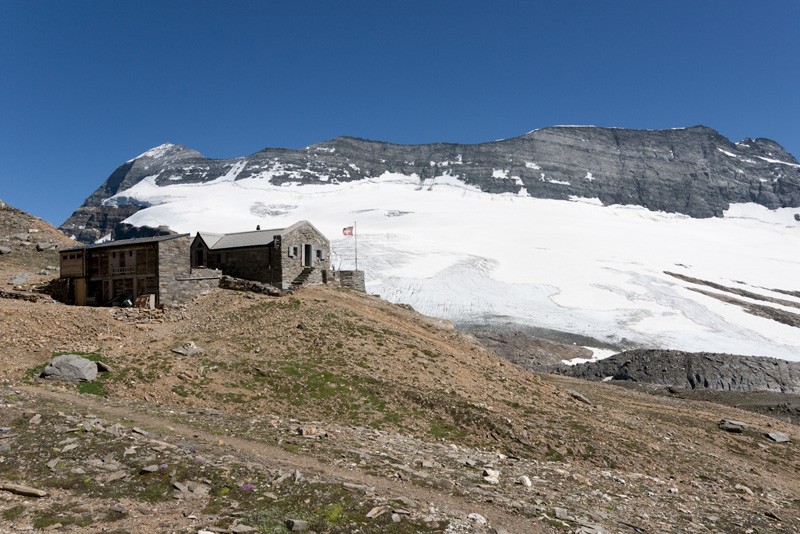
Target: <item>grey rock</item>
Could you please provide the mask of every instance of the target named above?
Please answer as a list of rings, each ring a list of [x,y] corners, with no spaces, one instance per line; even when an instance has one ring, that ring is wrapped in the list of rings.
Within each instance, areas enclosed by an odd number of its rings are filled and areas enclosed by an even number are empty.
[[[41,242],[36,244],[36,249],[38,251],[57,250],[58,248],[58,244],[54,242]]]
[[[300,532],[304,531],[308,529],[308,525],[307,521],[302,520],[298,519],[288,519],[285,521],[285,525],[288,530],[294,532]]]
[[[203,352],[203,350],[190,341],[191,342],[187,342],[180,346],[172,349],[170,350],[175,353],[187,356],[193,356],[199,354]]]
[[[23,273],[16,273],[8,282],[9,285],[17,285],[26,283],[30,278],[29,274]]]
[[[584,395],[576,391],[570,390],[569,389],[568,393],[571,397],[578,401],[591,406],[592,404]]]
[[[602,380],[609,376],[616,380],[650,383],[685,389],[701,389],[748,392],[759,391],[800,394],[800,362],[792,362],[773,358],[709,353],[693,353],[668,350],[641,349],[622,352],[601,360],[573,366],[562,366],[557,371],[562,374],[590,380]]]
[[[7,491],[17,495],[33,497],[43,497],[48,495],[46,491],[36,488],[24,485],[9,483],[0,484],[0,490]]]
[[[500,471],[495,469],[485,468],[482,474],[483,480],[491,484],[499,484]]]
[[[445,478],[443,478],[436,481],[436,485],[440,488],[446,490],[450,490],[454,489],[455,485],[453,481]]]
[[[140,473],[144,474],[149,473],[158,472],[160,469],[159,465],[153,464],[154,465],[149,465],[142,468],[141,467]]]
[[[765,437],[777,443],[789,442],[790,438],[787,434],[778,432],[765,433]]]
[[[73,354],[68,354],[55,357],[44,369],[41,374],[42,378],[55,380],[78,381],[91,381],[95,379],[97,375],[97,364],[81,356]]]
[[[224,175],[235,165],[243,166],[235,180],[250,179],[269,169],[272,185],[293,182],[316,184],[325,176],[332,183],[359,180],[389,172],[418,175],[421,184],[446,169],[468,184],[490,193],[519,193],[523,188],[535,198],[567,199],[571,196],[600,199],[604,204],[640,205],[653,210],[684,213],[693,217],[721,216],[731,203],[754,202],[770,208],[800,206],[800,169],[795,158],[779,145],[768,139],[748,139],[735,144],[708,127],[698,126],[688,128],[654,131],[591,127],[556,127],[540,129],[515,138],[472,145],[447,144],[399,145],[344,136],[299,150],[267,149],[243,158],[215,160],[203,157],[199,152],[180,145],[167,145],[122,164],[59,228],[85,244],[113,231],[116,225],[147,205],[133,198],[118,195],[111,204],[102,201],[131,187],[148,176],[156,176],[156,185],[207,183]],[[257,216],[291,212],[293,206],[254,205],[250,210]],[[495,168],[503,171],[507,178],[493,177]]]
[[[742,433],[746,429],[748,425],[743,422],[735,420],[724,419],[719,422],[718,427],[722,430],[733,433]]]
[[[554,514],[557,519],[568,519],[568,513],[567,509],[559,507],[555,507],[554,510]]]
[[[0,246],[0,255],[8,254],[12,253],[12,249],[8,247],[2,246]]]
[[[349,483],[346,482],[341,485],[345,488],[358,491],[365,493],[367,493],[369,489],[370,488],[366,485],[361,484]]]

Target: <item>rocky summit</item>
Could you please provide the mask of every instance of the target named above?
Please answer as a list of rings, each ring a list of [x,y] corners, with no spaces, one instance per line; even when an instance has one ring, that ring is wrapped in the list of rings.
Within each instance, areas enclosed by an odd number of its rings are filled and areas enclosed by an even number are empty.
[[[163,144],[121,165],[61,226],[62,232],[88,243],[112,232],[113,227],[147,205],[119,194],[148,177],[156,186],[254,178],[262,178],[274,184],[336,184],[396,173],[419,178],[421,188],[427,179],[449,175],[489,193],[513,193],[548,199],[597,198],[604,204],[640,205],[653,210],[686,214],[696,218],[719,217],[731,203],[756,203],[771,208],[800,206],[800,163],[777,143],[767,139],[746,139],[735,144],[714,130],[704,126],[665,130],[634,130],[585,126],[561,126],[536,130],[515,138],[470,145],[445,143],[402,145],[343,136],[298,150],[269,148],[243,158],[209,159],[194,150],[176,144]]]

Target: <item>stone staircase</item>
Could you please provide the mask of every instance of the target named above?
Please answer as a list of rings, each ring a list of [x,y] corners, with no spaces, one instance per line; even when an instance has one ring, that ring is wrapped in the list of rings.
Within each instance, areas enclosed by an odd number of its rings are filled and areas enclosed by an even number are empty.
[[[301,272],[291,283],[292,289],[296,289],[302,287],[306,282],[311,274],[315,269],[312,267],[305,267]]]

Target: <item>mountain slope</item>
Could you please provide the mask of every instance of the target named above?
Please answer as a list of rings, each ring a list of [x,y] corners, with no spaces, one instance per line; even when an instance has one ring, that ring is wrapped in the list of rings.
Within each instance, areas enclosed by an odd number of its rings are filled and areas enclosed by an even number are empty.
[[[591,128],[562,127],[538,131],[511,140],[472,146],[432,145],[409,147],[342,138],[300,151],[270,149],[240,160],[205,160],[189,150],[172,145],[159,147],[132,161],[130,172],[117,189],[108,185],[74,217],[123,218],[129,223],[156,227],[165,224],[180,232],[232,232],[256,227],[282,227],[307,218],[332,239],[332,265],[337,268],[355,267],[355,239],[341,236],[341,228],[357,222],[359,268],[366,270],[368,290],[392,301],[406,303],[426,314],[446,318],[463,325],[478,324],[505,329],[520,327],[575,334],[594,347],[675,349],[800,359],[797,275],[800,264],[800,228],[792,208],[767,209],[776,205],[795,205],[799,167],[794,158],[766,139],[733,145],[708,128],[646,132]],[[684,214],[650,210],[627,203],[603,206],[608,202],[642,199],[675,211],[698,205],[712,206],[726,217],[692,218]],[[86,222],[84,237],[109,230]],[[586,140],[583,152],[573,148]],[[727,205],[732,199],[748,203]]]
[[[734,144],[709,127],[697,126],[693,128],[653,131],[589,127],[556,127],[539,130],[511,139],[473,145],[444,144],[402,145],[344,137],[298,150],[268,149],[243,158],[213,160],[183,146],[166,144],[148,151],[119,167],[62,226],[62,231],[89,243],[110,232],[115,224],[147,204],[120,196],[112,203],[105,200],[149,177],[159,186],[261,178],[275,185],[337,183],[374,178],[389,172],[418,177],[421,182],[446,174],[488,193],[525,193],[536,198],[567,199],[571,196],[600,199],[603,204],[634,204],[653,210],[688,214],[693,217],[721,216],[730,203],[754,202],[771,208],[800,206],[800,166],[795,158],[772,140],[750,139]]]
[[[0,480],[44,487],[53,497],[25,504],[19,528],[47,514],[88,516],[87,531],[134,528],[137,519],[157,530],[196,531],[200,525],[229,528],[235,520],[271,531],[292,513],[305,514],[299,519],[325,521],[310,530],[329,532],[442,532],[444,524],[465,526],[447,532],[492,532],[466,515],[477,513],[511,532],[559,532],[568,526],[614,532],[631,528],[649,531],[693,531],[699,521],[724,531],[794,532],[797,528],[798,469],[796,427],[774,419],[713,404],[646,395],[607,385],[560,377],[534,375],[486,351],[447,324],[361,293],[317,287],[279,298],[216,290],[200,298],[185,310],[163,318],[148,311],[80,307],[0,300],[0,340],[7,351],[0,372],[9,387],[0,389],[0,422],[10,449],[0,451]],[[34,370],[56,350],[80,350],[98,355],[113,370],[92,389],[34,379]],[[367,514],[376,506],[407,510],[397,528],[389,515],[370,521]],[[742,420],[749,426],[743,434],[729,434],[717,427],[722,418]],[[189,358],[169,350],[192,341],[204,351]],[[792,441],[777,444],[764,437],[765,432],[785,432]],[[328,513],[338,501],[344,515]],[[182,490],[203,483],[208,491]],[[119,504],[126,512],[105,513]],[[496,483],[484,477],[498,471]]]

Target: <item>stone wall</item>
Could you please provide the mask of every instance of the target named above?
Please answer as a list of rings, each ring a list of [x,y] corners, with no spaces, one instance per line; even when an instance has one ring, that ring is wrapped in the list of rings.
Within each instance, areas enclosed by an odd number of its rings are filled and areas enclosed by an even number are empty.
[[[347,271],[327,271],[325,274],[326,283],[366,293],[365,280],[364,271],[358,270],[351,270]]]
[[[213,269],[195,269],[190,272],[184,273],[180,273],[167,277],[161,279],[162,292],[161,307],[174,307],[189,303],[200,295],[214,289],[219,287],[222,274],[221,270]],[[168,295],[168,299],[163,298],[164,292]]]
[[[159,307],[177,305],[181,297],[182,289],[181,285],[176,283],[179,276],[184,276],[191,271],[189,254],[190,248],[189,236],[183,236],[176,238],[158,242],[158,300],[156,304]]]
[[[309,224],[303,222],[282,235],[280,248],[281,262],[281,276],[280,289],[288,289],[293,281],[298,277],[307,265],[314,268],[307,279],[305,284],[323,284],[322,271],[329,269],[330,243],[328,239]],[[306,257],[310,252],[310,257]]]
[[[273,258],[273,247],[266,246],[246,248],[229,249],[218,253],[225,255],[221,265],[224,274],[229,276],[272,284],[280,280],[279,266],[280,264],[277,258]],[[208,256],[213,256],[218,252],[210,251]]]

